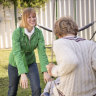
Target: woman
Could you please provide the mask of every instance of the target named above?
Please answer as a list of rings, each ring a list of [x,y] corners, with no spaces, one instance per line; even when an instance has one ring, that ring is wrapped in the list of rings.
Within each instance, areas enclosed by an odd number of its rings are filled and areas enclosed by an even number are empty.
[[[34,9],[32,8],[27,8],[23,11],[21,23],[19,28],[18,28],[13,32],[12,39],[12,50],[10,54],[9,61],[8,71],[9,79],[9,85],[8,96],[16,96],[18,87],[19,80],[20,78],[20,86],[25,89],[28,88],[28,81],[27,77],[29,78],[30,82],[30,84],[32,92],[32,96],[40,96],[41,92],[40,82],[38,70],[37,66],[36,61],[34,50],[34,49],[38,48],[39,58],[40,59],[41,71],[43,72],[44,76],[44,81],[46,82],[50,80],[51,79],[47,72],[46,66],[48,63],[48,61],[45,50],[44,39],[41,30],[39,30],[36,26],[36,13]]]
[[[96,44],[95,42],[83,39],[84,38],[77,37],[78,27],[76,23],[70,18],[66,17],[63,17],[56,21],[54,28],[54,31],[56,36],[60,38],[56,40],[55,40],[53,45],[53,49],[56,57],[57,63],[57,65],[51,64],[47,65],[47,67],[48,73],[52,76],[61,78],[60,79],[60,83],[53,88],[53,95],[51,96],[59,96],[57,89],[58,89],[62,92],[64,96],[96,96],[96,79],[95,75],[96,69]]]

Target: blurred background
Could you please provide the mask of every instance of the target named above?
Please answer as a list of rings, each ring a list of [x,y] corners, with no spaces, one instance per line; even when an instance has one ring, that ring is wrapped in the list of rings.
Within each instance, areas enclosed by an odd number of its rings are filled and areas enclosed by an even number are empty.
[[[89,24],[92,22],[96,21],[96,0],[0,0],[0,96],[7,96],[8,86],[8,71],[7,73],[9,54],[10,53],[12,46],[12,33],[15,29],[15,28],[19,27],[20,22],[22,14],[22,10],[27,7],[32,7],[36,9],[37,17],[37,24],[50,29],[52,30],[53,29],[53,25],[56,20],[63,16],[70,16],[75,20],[79,27],[80,28]],[[54,54],[52,56],[52,52],[50,48],[52,47],[52,44],[55,39],[54,32],[50,32],[41,28],[38,26],[42,31],[44,36],[46,48],[46,52],[50,63],[52,61],[51,58],[53,59],[53,62],[56,62]],[[93,25],[88,28],[84,30],[79,32],[79,36],[84,38],[86,39],[90,39],[96,30],[96,24],[94,23]],[[26,90],[23,89],[19,87],[18,95],[16,96],[31,96],[31,92],[30,87]],[[45,85],[45,84],[43,81],[42,74],[40,70],[39,61],[38,56],[37,49],[35,50],[36,56],[36,58],[38,65],[40,76],[42,91]],[[91,39],[95,41],[96,41],[96,37],[94,34],[94,37]]]
[[[75,20],[79,27],[80,28],[96,20],[96,0],[4,0],[0,0],[0,48],[10,48],[12,47],[11,36],[12,38],[12,33],[17,26],[18,28],[21,19],[22,13],[23,8],[28,7],[34,7],[36,9],[37,15],[37,24],[38,24],[51,29],[53,28],[53,18],[54,20],[54,22],[59,18],[63,16],[70,16]],[[90,27],[83,31],[79,32],[81,37],[84,37],[86,39],[90,39],[92,35],[96,30],[96,24],[94,24],[94,25]],[[52,32],[49,32],[45,30],[41,29],[43,33],[45,40],[45,44],[48,45],[52,44],[53,36],[52,37]],[[93,40],[96,40],[96,37],[94,37]],[[54,5],[54,1],[55,1],[55,5]],[[55,6],[55,9],[54,7]],[[54,18],[53,17],[54,15]]]

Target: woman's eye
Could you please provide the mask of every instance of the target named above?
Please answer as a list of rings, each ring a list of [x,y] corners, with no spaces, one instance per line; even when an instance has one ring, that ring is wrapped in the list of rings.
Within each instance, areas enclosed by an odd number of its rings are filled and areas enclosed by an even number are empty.
[[[35,18],[37,17],[33,17],[31,18]]]
[[[29,18],[31,18],[30,16]]]
[[[36,19],[36,17],[30,17],[32,16],[28,17],[30,19],[31,18]]]

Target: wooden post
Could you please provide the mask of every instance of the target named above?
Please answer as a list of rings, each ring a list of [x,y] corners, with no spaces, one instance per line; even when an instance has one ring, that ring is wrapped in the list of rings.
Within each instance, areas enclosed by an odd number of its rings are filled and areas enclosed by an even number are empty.
[[[14,10],[15,22],[15,28],[17,28],[17,5],[15,0],[14,3]]]

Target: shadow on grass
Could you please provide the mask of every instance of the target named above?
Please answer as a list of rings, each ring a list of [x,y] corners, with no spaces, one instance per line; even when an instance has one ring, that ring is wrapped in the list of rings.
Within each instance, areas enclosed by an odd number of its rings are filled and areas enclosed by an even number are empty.
[[[8,90],[9,82],[8,77],[4,77],[6,78],[0,78],[0,96],[7,96],[8,92]],[[20,86],[18,86],[17,96],[31,96],[31,91],[30,86],[29,84],[29,88],[25,89],[27,90],[20,88]]]
[[[0,67],[3,69],[8,70],[8,64],[3,65],[5,64],[0,64]]]
[[[8,65],[2,67],[6,70],[8,70]]]
[[[0,78],[0,96],[7,96],[8,88],[8,77],[3,77],[5,78]]]

